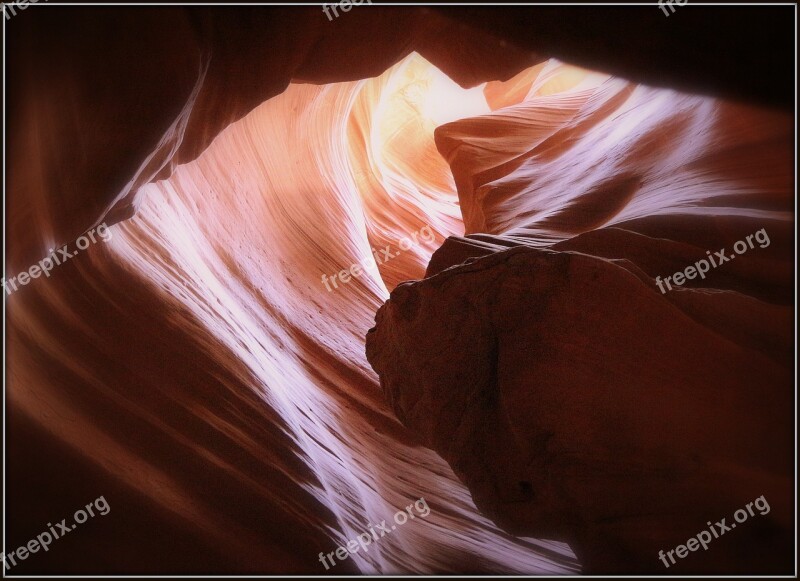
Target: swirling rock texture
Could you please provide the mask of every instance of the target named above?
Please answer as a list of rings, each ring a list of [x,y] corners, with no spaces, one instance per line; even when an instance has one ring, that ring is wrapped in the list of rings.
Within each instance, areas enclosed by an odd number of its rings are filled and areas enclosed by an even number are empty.
[[[617,22],[614,13],[588,8],[566,28],[554,24],[561,12],[356,7],[331,22],[316,8],[69,8],[56,5],[19,12],[8,24],[7,279],[101,222],[111,223],[112,240],[97,244],[7,297],[7,549],[21,545],[102,493],[113,509],[16,566],[14,573],[242,573],[452,572],[557,573],[656,569],[655,548],[669,548],[761,493],[773,510],[696,560],[696,570],[781,569],[790,514],[791,417],[791,115],[750,105],[642,86],[549,59],[558,56],[585,66],[597,57],[598,33],[582,43],[587,19]],[[694,27],[719,17],[701,9],[690,26],[649,7],[624,16],[658,53],[683,42],[673,61],[642,62],[609,25],[598,68],[651,84],[661,72],[666,83],[769,105],[785,105],[786,18],[771,9],[724,21],[728,34],[697,41]],[[684,288],[661,296],[652,282],[762,227],[772,239]],[[420,497],[432,511],[326,571],[318,559]],[[777,73],[740,65],[769,55]],[[338,274],[355,264],[364,266],[350,281]],[[696,59],[690,49],[700,46],[717,60]]]

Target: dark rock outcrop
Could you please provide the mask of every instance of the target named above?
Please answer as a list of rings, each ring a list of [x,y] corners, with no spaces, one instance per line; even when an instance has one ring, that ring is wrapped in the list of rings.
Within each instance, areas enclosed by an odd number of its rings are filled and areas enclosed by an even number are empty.
[[[671,572],[742,572],[752,570],[788,571],[790,566],[792,506],[792,374],[783,346],[791,342],[791,325],[783,309],[736,293],[681,290],[662,296],[646,275],[629,261],[608,260],[574,252],[554,252],[521,246],[472,260],[420,281],[399,286],[378,313],[367,339],[367,355],[397,416],[443,456],[468,485],[479,508],[515,535],[562,539],[570,542],[587,572],[665,572],[657,553],[682,543],[706,527],[706,520],[718,520],[763,494],[773,510],[672,568]],[[732,327],[745,328],[736,337],[725,331]]]

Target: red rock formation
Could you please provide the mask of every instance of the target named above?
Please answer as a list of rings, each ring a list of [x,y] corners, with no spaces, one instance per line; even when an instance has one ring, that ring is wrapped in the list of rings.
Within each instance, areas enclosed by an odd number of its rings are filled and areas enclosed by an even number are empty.
[[[55,5],[26,9],[8,23],[7,279],[103,220],[116,224],[109,244],[100,243],[7,298],[7,550],[103,493],[113,511],[20,564],[13,573],[326,573],[318,556],[423,495],[432,509],[430,517],[406,525],[367,552],[337,564],[333,572],[574,572],[580,567],[564,542],[513,537],[477,510],[469,490],[420,436],[398,423],[364,355],[363,338],[376,310],[400,281],[520,243],[544,245],[557,241],[596,258],[623,254],[648,272],[694,255],[698,248],[679,247],[659,264],[664,229],[681,240],[705,234],[719,207],[692,223],[669,212],[669,165],[654,177],[662,185],[661,206],[628,204],[630,176],[606,167],[606,181],[587,184],[613,188],[610,206],[601,191],[572,212],[561,181],[550,184],[549,222],[531,219],[542,204],[529,190],[503,184],[510,206],[495,197],[487,176],[463,182],[480,163],[473,124],[502,123],[484,135],[492,178],[530,179],[537,168],[525,164],[532,140],[569,121],[587,102],[582,91],[601,78],[544,59],[574,54],[574,63],[597,54],[602,30],[586,35],[585,22],[547,27],[535,50],[518,36],[530,25],[515,12],[486,10],[483,23],[467,11],[361,7],[330,23],[318,7],[75,8]],[[779,50],[787,20],[769,10],[725,20],[724,33],[698,36],[657,11],[640,11],[623,25],[647,31],[655,47],[682,44],[683,56],[632,62],[624,36],[608,28],[602,54],[610,69],[637,80],[675,69],[670,76],[697,89],[786,105],[783,68],[791,60]],[[772,168],[783,171],[787,147],[762,140],[764,154],[752,167],[733,150],[735,135],[673,137],[681,146],[701,138],[733,149],[719,153],[719,166],[741,183],[723,227],[751,214],[753,188],[760,196],[762,216],[784,207],[785,175],[764,182]],[[786,257],[775,258],[773,271],[761,265],[718,272],[717,285],[776,303],[781,326],[786,295]],[[762,332],[763,312],[731,322],[713,313],[698,324],[732,338],[742,348],[787,349],[784,336]],[[428,226],[434,240],[424,239],[390,261],[328,292],[321,280]],[[727,108],[739,132],[764,137],[747,126],[756,117],[773,130],[786,118],[749,109]],[[656,240],[640,246],[609,228],[595,229],[618,214],[642,221],[638,234]],[[755,39],[744,60],[769,58],[776,71],[774,83],[764,83],[764,67],[742,66],[742,54],[727,51],[751,29]],[[490,235],[459,238],[465,232],[458,199],[469,215],[469,231],[484,222]],[[658,115],[670,110],[671,92],[647,92]],[[715,75],[721,64],[688,56],[701,49],[725,58],[725,75]],[[680,114],[718,102],[683,100]],[[695,22],[714,28],[716,15],[701,10]],[[770,253],[787,248],[777,224]],[[545,244],[526,230],[548,224]],[[635,155],[641,143],[629,141],[616,153]],[[460,166],[459,155],[473,155],[474,167]],[[690,197],[686,203],[708,205],[709,196]],[[515,153],[495,172],[496,156]],[[594,98],[612,108],[620,98]]]
[[[379,312],[367,339],[367,355],[397,416],[445,458],[469,487],[479,509],[513,533],[569,541],[587,573],[665,573],[658,551],[672,549],[716,521],[764,494],[772,510],[669,568],[669,573],[787,572],[791,570],[793,506],[793,246],[791,117],[719,101],[596,78],[544,98],[531,93],[522,103],[437,128],[436,143],[453,168],[468,233],[490,232],[449,239],[434,255],[425,280],[399,285]],[[663,294],[657,281],[721,249],[736,258]],[[762,243],[735,255],[733,245],[758,231]]]

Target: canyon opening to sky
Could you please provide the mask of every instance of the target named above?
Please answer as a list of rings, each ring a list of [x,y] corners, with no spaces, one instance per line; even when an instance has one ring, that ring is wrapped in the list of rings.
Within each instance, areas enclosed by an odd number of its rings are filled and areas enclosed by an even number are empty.
[[[789,8],[679,7],[667,18],[658,7],[382,7],[359,4],[331,20],[317,7],[29,7],[4,22],[8,82],[6,139],[4,567],[13,574],[540,574],[784,574],[791,573],[796,545],[795,188],[792,27],[785,24]],[[62,517],[76,526],[46,546],[40,535]],[[770,56],[768,71],[739,66]],[[710,25],[720,34],[700,40],[695,32]]]

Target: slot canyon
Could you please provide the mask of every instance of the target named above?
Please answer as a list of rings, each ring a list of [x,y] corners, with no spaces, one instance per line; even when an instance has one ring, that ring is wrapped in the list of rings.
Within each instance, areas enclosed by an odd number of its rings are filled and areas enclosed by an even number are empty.
[[[383,6],[376,0],[327,16],[320,6],[30,6],[5,19],[5,270],[4,555],[101,496],[110,508],[5,570],[8,575],[476,574],[789,574],[795,569],[795,6],[678,6],[668,17],[656,6]]]

